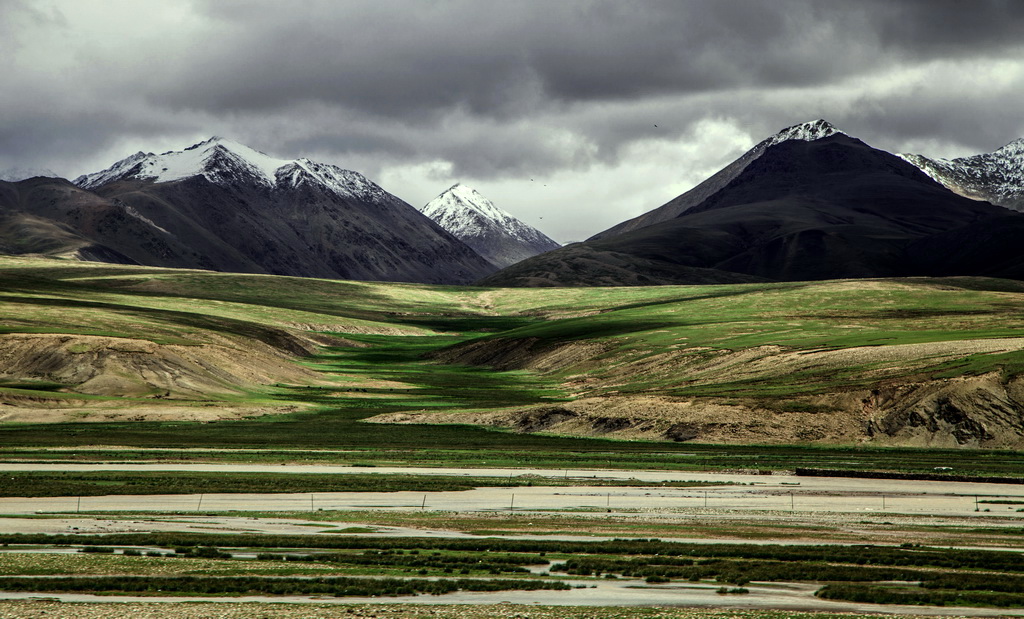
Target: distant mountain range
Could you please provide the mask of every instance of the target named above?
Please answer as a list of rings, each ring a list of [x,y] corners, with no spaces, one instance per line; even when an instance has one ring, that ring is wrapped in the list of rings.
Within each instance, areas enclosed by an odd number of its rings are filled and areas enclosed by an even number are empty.
[[[820,120],[786,129],[760,143],[710,179],[659,208],[600,233],[585,242],[531,258],[481,280],[482,284],[504,286],[561,286],[720,283],[751,281],[785,281],[906,276],[978,275],[1024,279],[1024,255],[1018,242],[1024,232],[1024,215],[990,203],[957,195],[901,157],[873,148]],[[992,172],[987,178],[1006,179]]]
[[[524,223],[494,205],[491,201],[475,190],[463,184],[456,184],[425,205],[420,211],[457,238],[464,242],[489,261],[500,267],[506,267],[533,256],[556,249],[562,246],[535,228]]]
[[[158,266],[345,279],[515,286],[553,286],[690,284],[906,276],[978,275],[1024,279],[1024,253],[1019,248],[1024,225],[1024,158],[1024,138],[989,153],[949,160],[877,150],[822,120],[792,126],[764,140],[710,178],[662,206],[565,248],[463,184],[455,185],[418,210],[356,172],[306,159],[278,159],[228,139],[215,137],[180,151],[157,154],[140,152],[69,183],[47,170],[10,169],[0,174],[0,235],[0,253],[47,255]]]
[[[459,284],[472,282],[497,268],[409,205],[356,172],[304,159],[280,160],[228,139],[215,137],[182,150],[159,154],[137,152],[102,171],[78,177],[73,184],[61,179],[35,178],[15,183],[0,183],[0,252],[70,255],[82,259],[229,271],[347,279]]]

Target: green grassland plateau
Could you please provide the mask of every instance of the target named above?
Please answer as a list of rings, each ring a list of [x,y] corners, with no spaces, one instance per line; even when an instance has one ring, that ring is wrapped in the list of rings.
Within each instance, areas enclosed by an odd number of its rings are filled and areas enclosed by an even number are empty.
[[[682,454],[715,466],[818,466],[856,454],[868,463],[886,459],[893,469],[929,468],[951,460],[945,448],[988,447],[983,456],[956,456],[970,471],[1019,470],[1018,450],[1024,443],[1024,283],[974,278],[871,280],[632,288],[515,289],[337,281],[164,269],[7,257],[1,260],[0,430],[5,457],[59,457],[40,448],[118,446],[131,459],[152,448],[194,448],[225,449],[270,450],[269,458],[320,459],[330,450],[332,461],[417,462],[508,465],[679,466]]]

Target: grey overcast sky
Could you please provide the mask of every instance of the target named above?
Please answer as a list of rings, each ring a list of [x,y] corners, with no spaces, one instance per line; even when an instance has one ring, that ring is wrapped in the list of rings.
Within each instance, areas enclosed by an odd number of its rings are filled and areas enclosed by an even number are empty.
[[[101,169],[136,151],[175,151],[213,135],[227,136],[278,157],[308,157],[359,171],[417,207],[459,180],[474,187],[503,208],[562,242],[578,240],[660,205],[712,174],[758,141],[787,126],[821,117],[880,149],[950,157],[991,151],[1024,134],[1024,0],[268,0],[0,0],[0,167],[44,167],[68,177]]]

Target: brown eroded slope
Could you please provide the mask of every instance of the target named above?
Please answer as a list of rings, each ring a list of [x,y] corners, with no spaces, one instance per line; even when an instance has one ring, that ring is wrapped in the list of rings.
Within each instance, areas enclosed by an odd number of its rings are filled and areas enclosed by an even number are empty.
[[[244,401],[263,386],[276,383],[317,384],[322,378],[295,363],[295,354],[258,341],[209,334],[209,342],[197,345],[164,344],[143,339],[64,334],[9,334],[0,339],[0,383],[16,388],[0,391],[0,421],[15,422],[101,421],[158,419],[211,420],[281,411],[271,402]],[[40,385],[50,392],[40,394]]]
[[[435,353],[437,362],[536,372],[559,380],[572,400],[557,405],[511,408],[456,415],[427,411],[380,416],[376,420],[396,422],[473,423],[519,431],[616,438],[721,443],[872,443],[890,445],[1021,448],[1024,444],[1024,386],[1019,359],[1024,352],[1024,337],[1018,337],[1021,294],[994,281],[954,280],[847,280],[778,287],[689,288],[679,301],[611,308],[601,313],[479,338]],[[970,288],[991,285],[991,291]]]

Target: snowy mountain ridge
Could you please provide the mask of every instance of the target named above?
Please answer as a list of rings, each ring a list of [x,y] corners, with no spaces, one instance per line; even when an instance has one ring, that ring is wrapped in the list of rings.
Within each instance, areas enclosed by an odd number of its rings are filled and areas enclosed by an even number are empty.
[[[986,201],[1017,211],[1024,211],[1024,138],[1019,138],[992,152],[952,159],[932,158],[915,154],[898,154],[901,158],[916,166],[932,178],[952,191],[965,197]]]
[[[217,185],[253,184],[268,189],[283,189],[314,185],[318,185],[340,196],[372,201],[386,199],[390,194],[361,174],[332,165],[314,162],[306,158],[290,160],[275,158],[231,139],[215,136],[179,151],[170,151],[160,154],[139,152],[115,163],[105,170],[80,176],[73,181],[79,187],[90,189],[115,181],[133,179],[169,182],[200,176]]]
[[[454,236],[467,244],[480,254],[498,266],[506,266],[523,259],[560,247],[560,245],[536,229],[524,223],[505,211],[495,206],[492,201],[468,186],[457,183],[422,207],[421,212]]]
[[[775,145],[790,140],[812,141],[825,138],[836,134],[847,135],[825,120],[819,119],[791,126],[782,130],[758,144],[754,149]]]
[[[135,153],[100,171],[76,178],[77,199],[96,203],[89,216],[103,219],[103,226],[91,221],[81,227],[83,237],[120,260],[155,266],[345,279],[450,284],[468,284],[495,270],[495,266],[413,207],[356,172],[304,158],[282,160],[232,140],[216,136],[179,151]],[[76,209],[56,213],[62,224],[80,226]],[[45,201],[34,208],[52,209]]]

